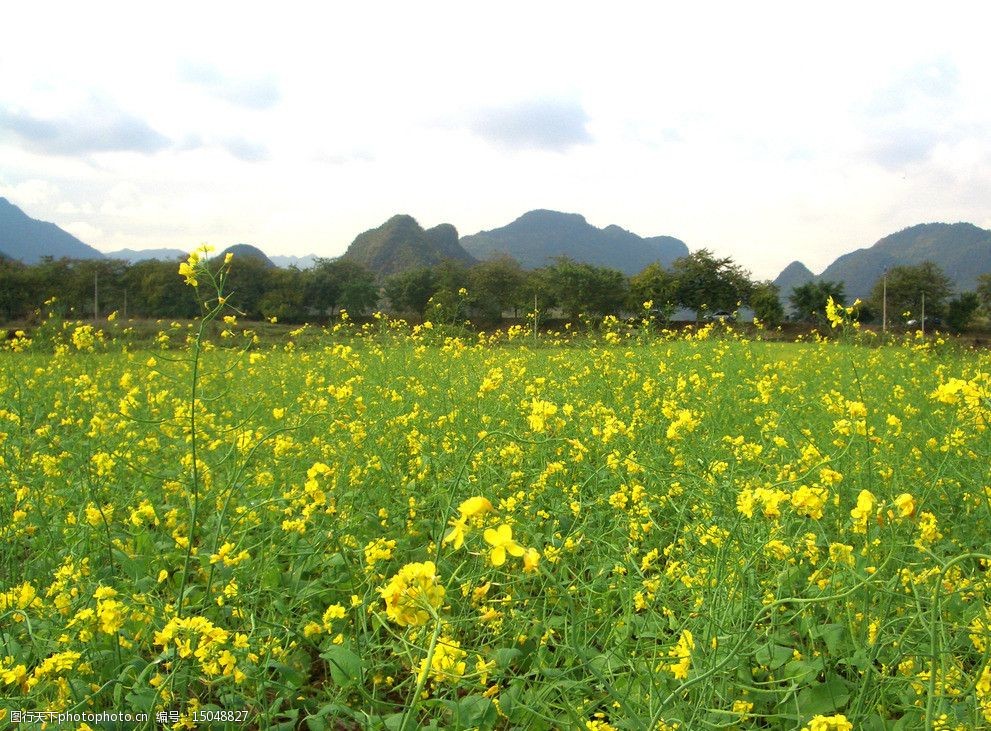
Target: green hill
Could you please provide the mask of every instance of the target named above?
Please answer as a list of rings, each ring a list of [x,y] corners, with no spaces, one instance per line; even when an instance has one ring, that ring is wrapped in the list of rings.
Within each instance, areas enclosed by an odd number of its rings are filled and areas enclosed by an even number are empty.
[[[105,255],[52,223],[37,220],[28,216],[20,209],[4,198],[0,197],[0,251],[12,258],[27,264],[35,264],[47,255],[55,259],[65,258],[82,259],[102,259]]]
[[[687,246],[678,239],[667,236],[645,238],[614,225],[601,229],[590,225],[583,216],[547,210],[533,210],[506,226],[462,238],[461,243],[464,248],[479,259],[505,254],[514,258],[526,268],[533,269],[552,263],[556,257],[566,256],[576,261],[618,269],[629,275],[635,274],[654,261],[668,267],[675,259],[689,254]]]
[[[773,282],[779,289],[779,297],[787,309],[790,307],[789,298],[793,289],[815,279],[815,275],[802,263],[798,261],[794,261],[785,268]]]
[[[869,248],[861,249],[839,257],[819,275],[821,279],[844,282],[848,299],[868,297],[874,284],[887,267],[904,265],[916,265],[928,260],[936,263],[953,281],[958,292],[975,289],[977,276],[991,271],[991,232],[968,223],[929,223],[913,226],[883,238]]]
[[[216,258],[223,258],[229,253],[233,254],[235,259],[252,258],[257,260],[264,264],[266,268],[276,268],[276,266],[263,251],[253,245],[240,243],[228,247],[218,254]]]
[[[395,215],[380,227],[359,234],[341,258],[361,264],[381,277],[421,267],[432,266],[446,259],[452,259],[470,264],[476,260],[460,245],[455,227],[445,223],[425,231],[410,215]]]

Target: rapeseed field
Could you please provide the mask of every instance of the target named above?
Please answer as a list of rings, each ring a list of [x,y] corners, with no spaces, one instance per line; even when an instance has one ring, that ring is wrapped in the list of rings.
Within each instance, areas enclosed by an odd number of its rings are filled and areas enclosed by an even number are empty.
[[[165,323],[154,347],[135,348],[84,323],[68,322],[10,342],[0,356],[0,686],[5,726],[13,709],[169,713],[172,728],[208,727],[209,711],[245,710],[254,729],[397,729],[977,729],[991,726],[991,357],[936,339],[908,338],[878,346],[833,308],[834,338],[791,344],[761,342],[719,325],[677,332],[607,321],[597,333],[532,336],[521,328],[486,335],[387,320],[294,330],[284,342],[263,344],[224,307],[224,276],[193,255],[181,273],[207,306],[194,326]]]

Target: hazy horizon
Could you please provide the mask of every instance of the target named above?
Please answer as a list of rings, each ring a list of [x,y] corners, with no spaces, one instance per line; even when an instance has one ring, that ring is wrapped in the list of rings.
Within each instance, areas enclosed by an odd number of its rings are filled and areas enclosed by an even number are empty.
[[[179,2],[157,16],[146,7],[114,2],[94,8],[49,2],[5,10],[9,28],[22,28],[0,46],[0,193],[34,218],[53,222],[100,251],[252,243],[270,255],[339,256],[357,235],[402,212],[428,227],[451,222],[463,236],[505,225],[537,207],[582,215],[595,227],[615,224],[644,237],[666,235],[734,259],[760,279],[771,279],[796,259],[818,274],[835,258],[917,223],[965,221],[991,229],[991,96],[985,90],[991,52],[984,39],[988,13],[981,6],[840,2],[823,9],[776,2],[753,7],[721,2],[681,9],[640,2],[601,6],[504,3],[490,10],[454,2],[319,9],[304,15],[223,2],[202,6]]]

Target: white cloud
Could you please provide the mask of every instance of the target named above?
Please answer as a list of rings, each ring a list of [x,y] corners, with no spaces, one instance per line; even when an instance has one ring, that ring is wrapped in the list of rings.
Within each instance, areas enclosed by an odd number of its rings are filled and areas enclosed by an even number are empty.
[[[913,0],[898,6],[844,2],[812,7],[787,3],[660,6],[653,3],[587,6],[509,1],[490,8],[455,2],[377,6],[329,4],[307,11],[250,13],[233,4],[183,4],[155,18],[155,34],[134,31],[148,25],[148,8],[131,4],[63,7],[58,25],[46,22],[50,10],[22,4],[8,10],[9,27],[47,27],[43,46],[33,34],[10,34],[1,47],[0,194],[56,223],[83,222],[102,233],[92,244],[110,248],[254,242],[270,253],[340,254],[356,234],[406,210],[428,225],[449,221],[464,235],[503,225],[533,207],[580,212],[597,225],[615,223],[643,235],[667,234],[736,258],[758,276],[771,276],[796,257],[816,271],[837,256],[915,222],[939,220],[986,222],[991,154],[991,101],[985,87],[991,56],[980,17],[970,11],[935,13]]]

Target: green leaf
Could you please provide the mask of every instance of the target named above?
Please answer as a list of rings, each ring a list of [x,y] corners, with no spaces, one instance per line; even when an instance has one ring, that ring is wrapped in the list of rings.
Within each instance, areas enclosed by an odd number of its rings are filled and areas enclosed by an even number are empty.
[[[479,695],[472,695],[461,699],[457,704],[456,720],[458,728],[483,726],[490,727],[495,723],[498,717],[498,713],[495,706],[490,699]]]
[[[819,637],[825,642],[828,652],[832,656],[843,656],[842,648],[849,636],[846,627],[842,624],[825,624],[813,630],[814,635]]]
[[[345,687],[351,686],[360,680],[362,667],[361,658],[343,645],[332,645],[319,656],[327,661],[332,679],[338,686]]]
[[[832,678],[823,683],[818,683],[812,686],[804,688],[799,694],[798,703],[803,713],[812,716],[833,714],[845,708],[850,698],[849,685],[839,678]]]
[[[779,668],[793,658],[793,648],[773,644],[761,647],[755,652],[755,658],[758,663],[767,667],[772,670]]]

